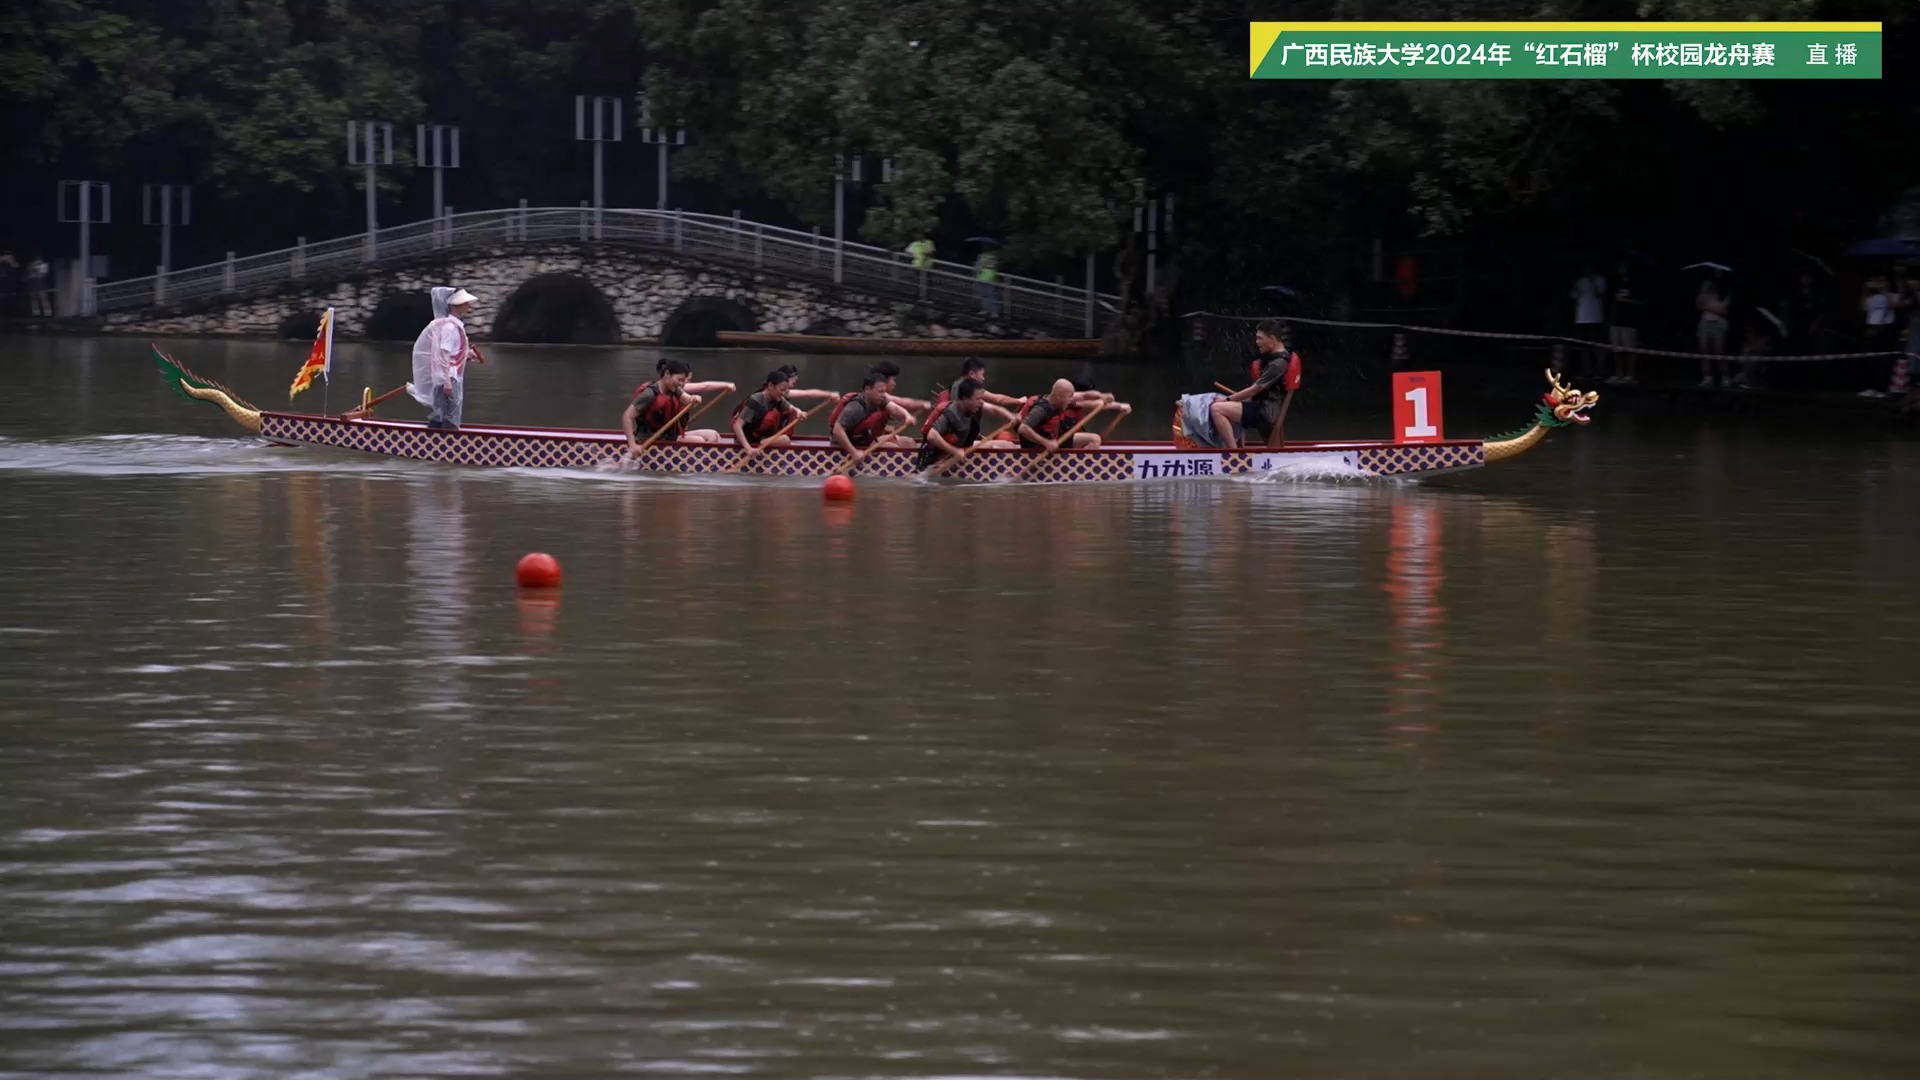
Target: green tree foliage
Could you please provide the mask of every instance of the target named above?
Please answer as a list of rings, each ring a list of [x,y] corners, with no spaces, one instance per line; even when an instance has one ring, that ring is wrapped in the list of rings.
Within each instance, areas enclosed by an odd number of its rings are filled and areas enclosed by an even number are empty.
[[[898,245],[933,227],[943,198],[957,194],[978,226],[1006,235],[1011,258],[1068,255],[1112,246],[1117,219],[1147,171],[1133,125],[1158,107],[1178,109],[1197,38],[1132,0],[1059,0],[1029,4],[1000,0],[729,0],[697,5],[665,0],[637,0],[653,58],[647,87],[662,109],[703,133],[702,145],[685,160],[689,171],[718,178],[748,178],[816,219],[825,212],[837,154],[894,157],[903,178],[881,193],[882,207],[868,217],[867,231],[875,240]]]
[[[1800,200],[1813,188],[1872,205],[1911,181],[1913,96],[1860,85],[1704,82],[1255,82],[1245,77],[1247,7],[1219,0],[451,0],[16,0],[0,17],[0,106],[27,165],[81,169],[191,182],[234,197],[330,199],[348,222],[356,174],[341,161],[345,121],[358,117],[462,124],[467,136],[466,199],[497,206],[542,186],[549,172],[576,177],[582,156],[567,122],[573,94],[648,91],[659,118],[695,132],[673,169],[737,200],[777,204],[805,223],[830,221],[833,165],[841,153],[894,158],[900,176],[866,195],[865,236],[896,247],[933,230],[980,229],[1005,238],[1007,266],[1037,266],[1122,244],[1139,190],[1178,192],[1183,265],[1190,270],[1338,261],[1371,237],[1606,235],[1629,223],[1656,230],[1705,203],[1744,206]],[[1285,12],[1290,19],[1884,19],[1891,49],[1914,20],[1912,6],[1888,0],[1310,0]],[[1733,193],[1694,206],[1679,194],[1706,178]],[[382,184],[418,183],[402,170],[387,171]]]

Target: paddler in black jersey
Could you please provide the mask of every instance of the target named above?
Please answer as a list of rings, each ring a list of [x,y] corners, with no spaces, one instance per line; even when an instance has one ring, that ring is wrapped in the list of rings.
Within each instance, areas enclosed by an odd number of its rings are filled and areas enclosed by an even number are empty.
[[[1250,385],[1240,391],[1215,399],[1209,408],[1214,427],[1224,447],[1243,446],[1238,427],[1254,433],[1268,446],[1281,446],[1284,431],[1281,420],[1283,398],[1299,388],[1301,380],[1301,357],[1290,349],[1290,333],[1283,321],[1271,319],[1259,323],[1254,342],[1259,353],[1249,365]]]
[[[888,430],[888,420],[895,417],[905,423],[912,415],[904,408],[891,402],[886,391],[887,377],[877,369],[866,374],[861,392],[845,394],[829,417],[830,438],[835,445],[847,453],[853,462],[863,460],[871,449],[886,447],[902,447],[910,445],[906,440]]]
[[[1095,408],[1106,406],[1105,396],[1093,390],[1079,391],[1073,382],[1063,378],[1055,381],[1048,395],[1033,400],[1021,410],[1017,431],[1022,448],[1052,451],[1063,449],[1093,449],[1099,447],[1102,440],[1098,433],[1084,431],[1073,433],[1070,446],[1062,445],[1061,440]]]
[[[743,400],[733,413],[731,426],[737,444],[743,449],[780,447],[790,444],[790,434],[779,433],[800,415],[796,407],[787,399],[794,376],[790,368],[783,367],[769,374],[760,390]]]
[[[702,393],[732,393],[736,386],[729,382],[690,383],[691,367],[683,361],[664,359],[657,364],[657,378],[638,386],[622,418],[622,424],[631,452],[638,453],[642,443],[659,432],[680,414],[700,403]],[[669,437],[687,442],[718,442],[720,435],[715,429],[679,430]]]
[[[978,357],[968,357],[963,362],[959,381],[974,380],[981,386],[979,394],[984,403],[1011,410],[1024,407],[1030,399],[1009,397],[986,390],[986,366]],[[920,428],[924,436],[952,401],[951,389],[940,391],[933,400],[928,416]]]
[[[978,380],[966,377],[953,386],[950,403],[934,417],[926,432],[927,440],[920,450],[917,465],[922,472],[946,458],[962,457],[968,448],[1011,448],[1016,444],[1005,440],[980,440],[982,415],[990,411],[1010,423],[1017,418],[1005,408],[986,402],[984,388]]]

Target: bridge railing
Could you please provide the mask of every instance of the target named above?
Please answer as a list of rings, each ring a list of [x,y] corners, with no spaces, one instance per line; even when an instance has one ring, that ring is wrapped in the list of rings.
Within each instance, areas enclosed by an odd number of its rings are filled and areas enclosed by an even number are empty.
[[[1091,335],[1107,313],[1117,310],[1117,296],[1004,273],[992,287],[977,281],[971,266],[939,259],[925,270],[913,268],[907,254],[856,242],[836,246],[830,237],[733,218],[659,210],[564,208],[519,208],[467,213],[380,229],[370,237],[360,234],[152,276],[102,283],[93,287],[91,308],[97,312],[133,311],[149,307],[268,291],[304,280],[339,280],[371,265],[448,252],[560,241],[595,242],[657,250],[843,288],[890,299],[922,302],[936,312],[976,314],[991,311],[1009,323]]]

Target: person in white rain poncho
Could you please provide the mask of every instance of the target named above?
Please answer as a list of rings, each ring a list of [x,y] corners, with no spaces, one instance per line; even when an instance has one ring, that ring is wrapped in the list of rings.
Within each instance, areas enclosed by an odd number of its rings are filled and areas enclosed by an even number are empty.
[[[428,428],[458,428],[461,421],[464,395],[464,377],[468,361],[484,362],[484,358],[471,345],[461,318],[471,307],[476,298],[463,289],[436,286],[430,292],[434,317],[417,338],[413,348],[413,379],[408,385],[409,395],[430,409]]]

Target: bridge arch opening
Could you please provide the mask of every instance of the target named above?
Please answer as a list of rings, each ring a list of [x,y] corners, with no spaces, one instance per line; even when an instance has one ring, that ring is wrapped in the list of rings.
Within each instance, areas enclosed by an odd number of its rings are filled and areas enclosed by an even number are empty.
[[[707,348],[717,346],[716,334],[723,331],[754,332],[758,330],[758,318],[750,308],[735,299],[708,297],[690,297],[679,304],[663,323],[660,340],[663,346]]]
[[[513,291],[499,307],[492,334],[496,341],[549,344],[618,344],[622,339],[618,317],[608,299],[593,282],[572,273],[547,273],[529,279]]]
[[[845,337],[853,335],[844,321],[836,317],[826,317],[812,322],[801,332],[805,335],[812,336]]]
[[[323,313],[323,309],[314,308],[295,310],[281,321],[276,330],[276,338],[288,340],[312,340],[318,331],[320,319]]]
[[[389,292],[381,296],[367,320],[363,333],[367,339],[412,342],[433,318],[430,296],[425,290],[411,290]],[[312,331],[311,325],[307,332],[310,337]]]

